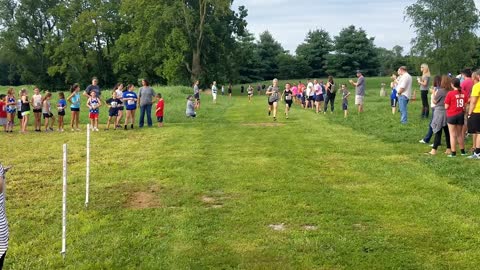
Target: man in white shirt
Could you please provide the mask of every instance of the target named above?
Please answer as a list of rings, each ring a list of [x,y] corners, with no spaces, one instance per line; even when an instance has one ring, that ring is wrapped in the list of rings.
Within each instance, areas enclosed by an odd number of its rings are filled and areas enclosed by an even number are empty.
[[[408,115],[407,106],[412,94],[412,78],[410,74],[408,72],[406,67],[405,66],[401,66],[398,70],[398,74],[400,75],[399,83],[397,87],[397,92],[398,98],[399,108],[401,115],[401,122],[402,124],[406,124],[408,119]]]

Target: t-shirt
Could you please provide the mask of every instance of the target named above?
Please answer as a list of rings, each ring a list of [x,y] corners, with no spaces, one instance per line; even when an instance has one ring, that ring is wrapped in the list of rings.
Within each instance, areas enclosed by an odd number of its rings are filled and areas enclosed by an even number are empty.
[[[430,76],[423,76],[422,79],[422,81],[426,81],[427,82],[425,86],[421,85],[420,86],[420,90],[423,91],[428,91],[429,89],[430,80]]]
[[[467,97],[467,101],[468,100],[471,94],[474,83],[472,79],[470,78],[465,78],[465,79],[461,84],[461,88],[465,93]]]
[[[162,99],[160,99],[157,104],[156,107],[157,111],[156,109],[156,116],[159,117],[163,117],[164,115],[164,100]]]
[[[474,109],[473,108],[473,113],[480,113],[480,83],[478,83],[473,86],[471,94],[471,97],[476,97],[478,98]]]
[[[391,92],[390,99],[394,100],[395,99],[397,98],[397,91],[394,87]]]
[[[449,104],[449,108],[446,111],[446,113],[447,117],[451,117],[459,114],[463,114],[467,100],[466,97],[464,90],[460,92],[456,90],[451,90],[453,91],[449,91],[445,99],[445,104]]]
[[[59,99],[57,104],[57,108],[58,112],[63,112],[65,108],[67,105],[66,100],[64,99]]]
[[[90,97],[91,91],[96,92],[96,96],[99,97],[101,96],[101,91],[99,86],[97,85],[90,85],[86,88],[85,92],[86,90],[87,95],[89,95]]]
[[[6,107],[6,103],[4,101],[0,101],[0,118],[6,118],[7,116]]]
[[[142,87],[139,89],[139,93],[138,96],[140,100],[140,106],[143,106],[152,104],[153,100],[153,98],[155,95],[154,89],[149,86],[144,86],[146,87]]]
[[[361,96],[365,96],[365,80],[364,76],[360,76],[358,79],[357,84],[355,91],[356,95]]]
[[[345,90],[342,90],[342,98],[343,104],[349,105],[348,104],[348,98],[347,98],[350,93],[347,89],[343,89]]]
[[[212,87],[212,92],[213,94],[217,94],[217,87],[218,86],[214,85]]]
[[[441,88],[436,92],[434,99],[435,107],[436,112],[438,110],[444,110],[445,106],[444,107],[445,102],[445,98],[447,94],[446,90]]]
[[[269,86],[269,89],[268,87],[267,92],[273,92],[269,97],[269,99],[268,97],[269,102],[273,102],[278,101],[279,97],[279,88],[276,86]]]
[[[195,115],[194,107],[194,103],[190,100],[188,100],[187,103],[186,110],[186,114],[187,116],[191,116]]]
[[[109,112],[112,114],[117,114],[119,110],[119,108],[123,103],[120,99],[116,98],[111,98],[106,101],[106,102],[109,106],[110,104]]]
[[[136,105],[137,101],[136,102],[137,97],[136,93],[135,93],[131,91],[126,91],[124,92],[123,93],[123,100],[127,110],[134,110],[136,109]],[[133,100],[126,100],[128,99],[135,99]]]
[[[198,85],[195,84],[194,87],[194,94],[198,94],[199,93],[199,89]]]
[[[295,97],[298,93],[298,87],[294,86],[293,85],[292,90],[293,95],[295,95]]]
[[[73,95],[71,99],[71,103],[70,108],[77,109],[81,108],[80,107],[80,93],[77,93]]]
[[[399,83],[397,87],[397,91],[401,89],[404,89],[402,93],[401,94],[402,96],[406,96],[409,100],[411,98],[412,92],[412,78],[410,74],[406,73],[404,73],[400,78],[400,79]]]
[[[322,95],[323,93],[323,89],[321,85],[317,83],[317,84],[314,85],[314,90],[316,95]]]
[[[311,83],[308,83],[306,91],[306,95],[309,96],[313,96],[314,94],[314,87],[313,83],[309,82]]]

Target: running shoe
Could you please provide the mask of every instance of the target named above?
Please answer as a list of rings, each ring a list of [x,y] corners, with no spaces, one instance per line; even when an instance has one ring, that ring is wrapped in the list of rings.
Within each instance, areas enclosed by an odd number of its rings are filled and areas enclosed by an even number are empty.
[[[418,142],[420,143],[425,144],[428,143],[424,141],[424,139],[422,139]]]
[[[472,154],[472,155],[467,157],[467,158],[472,159],[480,159],[480,154],[474,154],[476,153]]]

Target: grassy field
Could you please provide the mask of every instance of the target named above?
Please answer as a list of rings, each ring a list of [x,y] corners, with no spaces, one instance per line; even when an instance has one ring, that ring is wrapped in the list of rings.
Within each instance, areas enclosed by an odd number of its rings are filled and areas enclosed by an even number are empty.
[[[410,103],[410,123],[401,127],[398,114],[392,117],[388,97],[379,97],[380,83],[389,81],[385,78],[367,79],[366,113],[357,116],[352,105],[349,118],[344,119],[339,98],[334,114],[320,115],[294,107],[288,120],[283,117],[283,103],[276,124],[267,116],[265,96],[255,96],[252,104],[237,93],[232,99],[220,95],[217,105],[211,103],[210,96],[204,95],[197,119],[184,118],[186,88],[156,88],[166,97],[165,127],[92,133],[91,195],[89,209],[84,209],[85,177],[85,132],[1,134],[3,144],[2,163],[15,165],[7,177],[7,212],[10,228],[10,246],[5,265],[6,269],[476,269],[480,263],[480,207],[479,163],[465,158],[448,159],[445,155],[425,156],[430,147],[417,143],[426,132],[428,121],[420,119],[420,100]],[[61,256],[62,143],[69,145],[68,229],[67,256],[64,262]],[[82,109],[82,123],[87,124],[87,109]],[[105,123],[106,111],[103,107],[102,118]]]

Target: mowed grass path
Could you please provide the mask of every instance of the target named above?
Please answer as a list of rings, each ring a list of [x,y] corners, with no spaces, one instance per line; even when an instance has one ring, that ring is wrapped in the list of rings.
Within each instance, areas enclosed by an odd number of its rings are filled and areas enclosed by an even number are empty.
[[[480,265],[480,252],[478,162],[461,159],[450,160],[445,157],[426,157],[423,153],[429,148],[416,143],[426,130],[427,122],[417,119],[418,101],[411,105],[411,123],[404,128],[399,125],[399,115],[391,116],[387,98],[376,97],[377,91],[372,87],[364,116],[352,114],[346,121],[338,110],[334,115],[321,115],[295,108],[288,120],[283,118],[283,105],[276,124],[266,115],[266,98],[256,96],[252,105],[243,97],[219,97],[219,105],[210,104],[209,96],[204,96],[198,119],[184,119],[183,114],[185,100],[179,94],[175,100],[167,100],[166,128],[92,133],[91,201],[88,209],[84,209],[85,177],[85,133],[1,135],[5,151],[1,162],[16,165],[8,177],[7,206],[11,235],[6,264],[7,269],[318,269],[473,269]],[[69,144],[68,231],[67,257],[64,263],[61,257],[61,143]],[[285,230],[275,231],[268,225],[281,225]],[[341,107],[337,99],[337,110]]]

